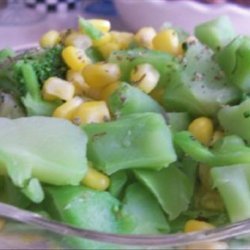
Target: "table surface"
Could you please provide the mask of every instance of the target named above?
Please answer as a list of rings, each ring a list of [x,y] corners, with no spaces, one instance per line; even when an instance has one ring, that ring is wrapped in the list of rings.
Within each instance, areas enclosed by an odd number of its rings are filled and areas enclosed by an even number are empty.
[[[61,30],[69,28],[76,27],[77,25],[77,19],[79,15],[83,16],[87,18],[93,17],[76,10],[74,11],[59,13],[49,14],[41,21],[37,23],[28,25],[8,26],[0,26],[0,49],[8,47],[14,48],[18,47],[22,47],[24,45],[37,43],[42,34],[51,29]],[[110,17],[113,29],[120,30],[125,27],[121,20],[116,17]]]

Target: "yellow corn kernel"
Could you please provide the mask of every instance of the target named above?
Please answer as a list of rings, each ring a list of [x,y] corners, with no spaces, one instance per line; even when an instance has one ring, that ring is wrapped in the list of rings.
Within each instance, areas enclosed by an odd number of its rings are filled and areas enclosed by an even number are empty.
[[[139,88],[146,93],[150,93],[156,86],[159,80],[160,76],[159,72],[150,64],[140,64],[142,65],[137,65],[131,72],[130,78],[131,82],[137,86]]]
[[[188,128],[189,132],[199,141],[205,145],[209,145],[212,139],[214,130],[213,124],[212,120],[206,117],[200,117],[198,118],[197,118],[191,122]]]
[[[90,63],[90,60],[87,55],[86,55],[84,50],[77,48],[76,48],[72,46],[67,46],[69,47],[64,48],[62,52],[62,56],[65,62],[69,67],[69,68],[74,70],[77,71],[81,71],[86,65]]]
[[[46,80],[43,86],[42,93],[44,99],[50,101],[54,100],[59,99],[67,101],[73,98],[75,92],[75,88],[74,85],[67,81],[61,79],[57,77],[50,77],[50,78]]]
[[[40,40],[40,46],[43,48],[51,48],[58,44],[60,41],[60,33],[58,31],[52,30],[44,34]]]
[[[113,51],[119,50],[120,48],[119,44],[115,42],[110,42],[108,43],[107,43],[99,47],[98,48],[104,58],[107,59]]]
[[[66,77],[67,81],[71,82],[75,87],[75,94],[77,95],[81,95],[82,93],[86,93],[88,92],[90,87],[89,86],[85,81],[85,80],[81,72],[72,70],[68,70],[67,73]]]
[[[155,29],[151,27],[143,27],[145,28],[141,28],[135,35],[135,41],[141,46],[149,49],[153,49],[153,41],[152,43],[154,36],[155,38],[156,33]]]
[[[104,33],[109,32],[111,28],[111,24],[110,21],[103,19],[90,19],[88,20],[95,28]]]
[[[134,35],[133,33],[125,32],[112,31],[110,32],[111,36],[111,41],[117,43],[119,45],[120,49],[127,49],[129,45],[133,40],[134,39]]]
[[[103,191],[107,189],[108,188],[110,184],[110,180],[108,176],[98,171],[92,167],[89,166],[86,174],[82,181],[82,185],[83,184],[88,187],[99,191]]]
[[[110,119],[110,114],[107,105],[104,101],[91,101],[81,104],[73,114],[72,119],[73,122],[78,125],[84,124],[95,123],[99,123],[104,122]]]
[[[110,84],[103,88],[101,94],[101,99],[105,100],[106,101],[112,93],[116,90],[119,85],[119,82],[115,82],[115,83]]]
[[[101,95],[103,88],[99,88],[89,87],[87,91],[85,92],[87,96],[95,100],[99,100],[103,99],[101,97]]]
[[[55,109],[53,113],[53,117],[61,118],[69,120],[72,120],[72,116],[74,111],[83,103],[83,99],[77,96],[75,96],[75,97],[61,105]]]
[[[215,144],[219,139],[223,138],[224,134],[222,131],[218,130],[217,129],[214,133],[211,141],[211,145]]]
[[[214,229],[215,227],[211,224],[203,221],[195,220],[188,220],[185,225],[184,228],[184,232],[188,233],[190,232],[201,231],[210,229]]]
[[[95,88],[100,88],[112,83],[118,81],[121,75],[119,66],[117,64],[107,63],[98,63],[94,64],[90,64],[86,66],[83,70],[83,76],[88,85]]]
[[[178,55],[180,51],[179,41],[177,33],[174,30],[170,29],[169,29],[158,32],[153,39],[153,45],[154,49],[166,52],[173,55]]]
[[[104,33],[98,40],[94,40],[93,43],[94,46],[99,47],[104,45],[110,42],[111,41],[111,37],[110,33]]]
[[[5,224],[6,223],[4,219],[0,217],[0,231],[4,228]]]
[[[74,32],[70,32],[64,39],[64,45],[67,46],[71,46],[84,50],[92,46],[92,41],[90,37],[86,35],[79,32],[73,31]]]

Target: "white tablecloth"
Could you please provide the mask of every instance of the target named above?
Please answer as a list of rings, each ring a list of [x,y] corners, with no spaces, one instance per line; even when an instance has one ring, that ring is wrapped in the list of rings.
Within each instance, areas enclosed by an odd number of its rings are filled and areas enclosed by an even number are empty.
[[[71,11],[71,12],[55,14],[48,14],[44,20],[35,24],[27,25],[21,26],[23,25],[15,26],[0,26],[0,49],[7,47],[17,47],[29,44],[37,43],[42,34],[47,31],[51,29],[55,29],[60,30],[72,27],[76,27],[77,21],[79,15],[83,15],[87,18],[92,17],[83,14],[79,11]],[[123,23],[117,18],[113,17],[111,19],[113,29],[124,29]]]

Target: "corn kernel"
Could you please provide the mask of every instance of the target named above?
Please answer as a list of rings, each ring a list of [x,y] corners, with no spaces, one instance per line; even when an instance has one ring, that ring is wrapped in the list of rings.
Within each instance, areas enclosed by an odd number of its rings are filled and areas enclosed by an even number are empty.
[[[69,120],[72,120],[72,116],[74,111],[83,103],[83,99],[77,96],[75,96],[75,97],[61,105],[55,109],[53,113],[53,117],[61,118]]]
[[[142,65],[138,65],[132,70],[130,78],[131,82],[137,86],[139,88],[146,93],[150,93],[156,86],[159,80],[160,76],[159,72],[151,65],[149,64],[140,64]]]
[[[102,35],[98,40],[94,40],[93,43],[94,46],[99,47],[104,45],[110,42],[111,41],[111,37],[110,33],[106,33]]]
[[[3,230],[4,227],[6,222],[5,221],[4,219],[0,217],[0,231]]]
[[[59,99],[67,101],[73,98],[75,91],[75,87],[69,82],[61,79],[57,77],[50,77],[50,78],[46,80],[43,86],[42,93],[44,99],[50,101]]]
[[[82,181],[82,184],[86,185],[88,187],[99,191],[103,191],[107,189],[108,188],[110,184],[110,180],[108,176],[98,171],[91,166],[89,166],[86,174]]]
[[[95,100],[100,100],[102,99],[101,96],[103,88],[97,88],[91,87],[89,86],[88,90],[85,92],[87,96]]]
[[[199,141],[205,145],[209,145],[212,139],[214,130],[213,124],[212,120],[206,117],[199,117],[192,121],[189,126],[188,129],[193,136]]]
[[[121,75],[119,66],[117,64],[107,63],[97,63],[95,64],[90,64],[85,67],[83,71],[83,76],[88,85],[92,87],[96,87],[100,88],[112,83],[118,81]]]
[[[109,97],[117,88],[119,84],[119,82],[114,82],[116,83],[113,83],[109,85],[108,85],[105,87],[104,88],[101,93],[101,99],[105,100],[106,101]]]
[[[64,39],[64,45],[67,46],[72,46],[80,49],[85,50],[92,46],[92,41],[90,37],[84,34],[74,31],[72,32],[70,32]]]
[[[185,225],[184,228],[184,232],[188,233],[189,232],[201,231],[210,229],[214,229],[215,227],[211,224],[203,221],[195,220],[188,220]]]
[[[107,59],[113,51],[115,51],[120,49],[120,45],[119,47],[118,43],[114,42],[110,42],[108,43],[103,45],[99,47],[98,48],[104,58]]]
[[[152,43],[154,36],[155,38],[156,33],[155,29],[151,27],[143,27],[145,28],[141,28],[135,35],[135,41],[141,46],[149,49],[153,49],[153,41]]]
[[[58,44],[60,41],[60,35],[58,31],[52,30],[44,34],[40,40],[40,46],[43,48],[51,48]]]
[[[102,19],[90,19],[88,20],[95,28],[104,33],[109,32],[111,28],[111,24],[110,21]]]
[[[127,49],[130,44],[133,40],[134,38],[134,34],[126,32],[111,31],[110,33],[111,35],[111,41],[117,43],[119,45],[120,49]]]
[[[172,29],[169,29],[158,32],[157,34],[153,39],[153,45],[154,49],[166,52],[173,55],[178,55],[180,51],[180,48],[179,41],[177,33],[173,30]]]
[[[75,124],[79,125],[84,124],[95,123],[99,123],[104,122],[110,119],[110,114],[107,106],[105,102],[103,101],[88,101],[90,102],[86,102],[80,105],[77,110],[73,113],[73,117],[72,120]]]
[[[69,47],[64,48],[62,52],[62,56],[65,62],[69,67],[69,68],[74,70],[77,71],[81,71],[85,66],[91,62],[91,61],[85,53],[85,51],[81,49],[76,48],[72,46],[67,46]]]
[[[67,81],[71,82],[75,87],[75,94],[80,95],[83,93],[87,93],[90,87],[89,86],[85,81],[85,80],[81,72],[72,70],[68,70],[67,73],[66,77]]]

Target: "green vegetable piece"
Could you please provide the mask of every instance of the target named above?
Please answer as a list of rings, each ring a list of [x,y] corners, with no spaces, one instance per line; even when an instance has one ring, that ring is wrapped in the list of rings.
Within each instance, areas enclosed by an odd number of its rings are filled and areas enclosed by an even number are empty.
[[[228,213],[230,218],[231,222],[235,222],[250,218],[250,195],[249,180],[247,180],[246,174],[244,170],[245,167],[238,165],[232,166],[216,167],[211,170],[211,175],[213,179],[215,187],[217,187],[223,199]],[[249,169],[249,165],[246,167]]]
[[[171,72],[174,67],[176,63],[174,58],[170,55],[166,53],[159,51],[149,50],[140,48],[140,49],[123,50],[119,51],[114,51],[110,56],[108,60],[109,62],[119,64],[121,71],[121,80],[126,82],[130,82],[130,74],[133,68],[138,65],[146,63],[151,64],[160,74],[159,85],[166,85],[167,80],[168,76],[168,72]]]
[[[103,33],[92,25],[91,22],[88,21],[83,18],[79,18],[79,20],[78,21],[80,30],[81,30],[88,35],[91,39],[96,40],[100,39],[102,37]]]
[[[170,127],[171,131],[175,132],[183,130],[186,130],[191,121],[191,118],[188,113],[184,112],[167,112],[166,115],[168,123]]]
[[[127,173],[124,171],[120,171],[115,173],[110,176],[111,184],[109,190],[109,192],[115,197],[121,196],[120,195],[124,187],[125,186],[128,179]]]
[[[41,96],[40,89],[38,81],[37,76],[31,64],[25,63],[21,65],[21,69],[23,76],[25,85],[27,90],[27,94],[22,99],[22,101],[26,109],[28,116],[38,116],[40,115],[45,116],[51,116],[54,110],[60,103],[58,102],[47,102],[43,100]]]
[[[26,196],[27,197],[35,203],[39,203],[43,201],[44,197],[44,193],[41,185],[38,179],[35,178],[31,178],[28,183],[22,190],[22,191]]]
[[[36,178],[40,181],[55,185],[75,185],[79,184],[85,174],[87,169],[86,150],[87,139],[83,131],[76,126],[65,120],[53,118],[39,117],[31,117],[12,120],[5,118],[0,118],[0,168],[5,170],[15,185],[25,189],[25,194],[31,194],[35,203],[40,196],[39,187],[35,180],[31,182],[32,178]],[[33,191],[36,196],[33,196]]]
[[[178,69],[172,71],[168,85],[165,92],[163,106],[169,111],[187,112],[194,115],[199,115],[214,116],[222,105],[234,103],[236,101],[241,97],[240,91],[233,86],[228,85],[225,77],[223,73],[212,57],[213,55],[211,50],[197,42],[190,45]]]
[[[89,138],[87,152],[88,159],[93,162],[95,166],[107,174],[111,174],[123,169],[136,168],[134,167],[142,168],[160,169],[167,166],[176,160],[176,155],[172,143],[172,139],[170,131],[164,119],[161,115],[154,113],[140,113],[126,116],[121,119],[114,121],[98,124],[88,124],[82,127],[86,132]]]
[[[230,20],[227,16],[221,16],[215,19],[201,24],[195,27],[195,34],[196,36],[199,40],[210,48],[214,50],[218,50],[223,47],[231,41],[236,35],[235,31]]]
[[[186,131],[182,131],[175,134],[174,141],[186,154],[190,156],[195,160],[202,163],[212,166],[220,166],[237,164],[244,163],[250,163],[250,148],[246,146],[244,142],[241,138],[235,135],[227,136],[220,140],[214,148],[210,150],[197,141],[190,133]]]
[[[226,106],[221,109],[218,113],[218,119],[220,124],[224,129],[225,131],[229,133],[238,135],[244,139],[249,143],[250,143],[250,111],[250,99],[246,99],[246,100],[239,104],[240,105],[232,106]]]
[[[110,233],[119,233],[119,208],[120,204],[118,200],[113,197],[107,192],[96,191],[80,186],[76,187],[66,186],[64,187],[50,187],[46,188],[49,198],[48,202],[49,206],[50,214],[57,214],[59,219],[64,222],[81,228]],[[117,249],[117,246],[111,244],[95,242],[78,238],[69,237],[68,240],[74,248],[81,249]]]
[[[108,105],[111,111],[114,115],[116,117],[118,117],[134,113],[153,112],[161,113],[164,114],[165,112],[163,108],[154,100],[148,95],[141,91],[141,90],[126,83],[121,83],[108,99]]]
[[[129,186],[126,191],[124,200],[123,211],[133,218],[133,220],[135,223],[135,227],[132,232],[134,234],[150,234],[169,233],[169,226],[165,216],[160,206],[155,198],[143,185],[137,183]]]
[[[177,218],[181,212],[186,211],[191,200],[193,194],[192,189],[192,184],[188,177],[174,165],[169,166],[171,167],[158,171],[142,170],[136,170],[134,171],[139,180],[141,180],[149,189],[154,195],[165,212],[169,217],[170,220]]]
[[[86,51],[85,51],[87,55],[91,60],[91,62],[95,63],[98,62],[105,60],[104,59],[101,53],[94,47],[89,47],[91,48],[86,49]]]
[[[15,53],[12,49],[8,48],[0,50],[0,62],[2,62],[7,59],[7,58],[12,57],[16,54]]]

